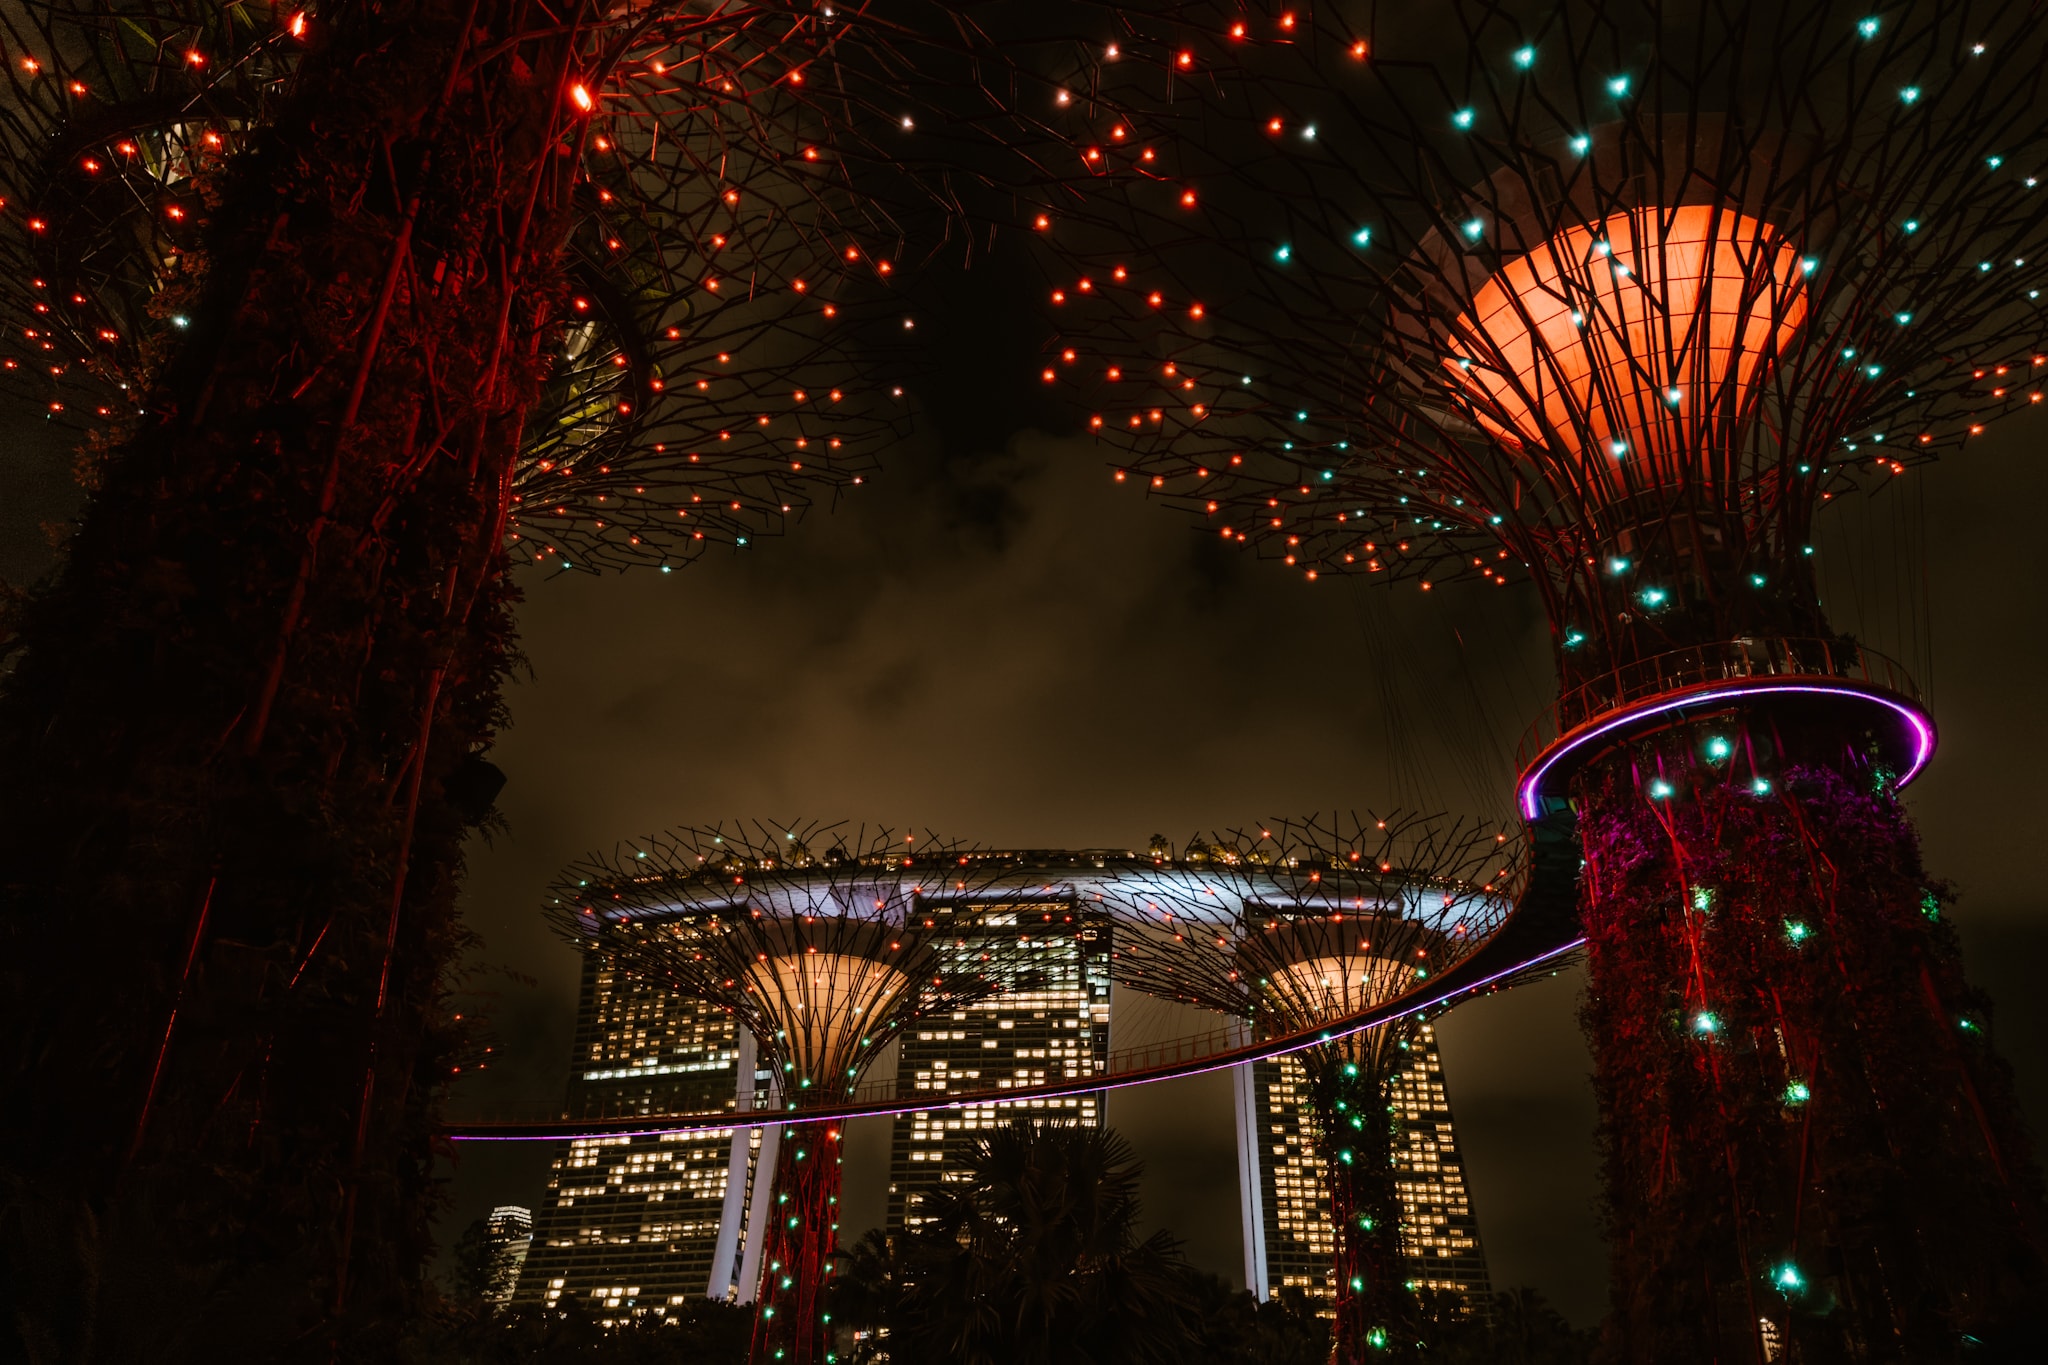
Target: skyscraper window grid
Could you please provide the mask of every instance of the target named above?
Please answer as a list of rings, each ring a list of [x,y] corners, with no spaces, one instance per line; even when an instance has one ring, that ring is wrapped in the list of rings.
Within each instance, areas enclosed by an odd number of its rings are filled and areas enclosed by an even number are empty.
[[[1458,1294],[1473,1311],[1484,1313],[1491,1294],[1489,1275],[1466,1184],[1432,1024],[1424,1022],[1412,1047],[1417,1060],[1389,1086],[1389,1099],[1401,1126],[1394,1152],[1402,1210],[1401,1246],[1419,1289]],[[1252,1064],[1251,1121],[1240,1130],[1257,1138],[1256,1161],[1242,1164],[1243,1179],[1256,1179],[1262,1227],[1246,1228],[1246,1238],[1263,1238],[1265,1285],[1250,1285],[1264,1296],[1292,1286],[1322,1301],[1333,1300],[1332,1233],[1321,1165],[1306,1134],[1306,1078],[1296,1056]],[[1260,1264],[1253,1247],[1247,1245],[1247,1268]]]
[[[736,1254],[718,1266],[722,1224],[746,1208],[725,1198],[734,1167],[735,1129],[696,1133],[577,1139],[560,1144],[535,1221],[533,1243],[511,1301],[554,1308],[576,1299],[603,1321],[638,1311],[660,1315],[689,1296],[731,1294],[739,1269]],[[733,1020],[722,1011],[651,987],[595,955],[585,959],[567,1109],[577,1116],[734,1107],[743,1047]],[[758,1129],[740,1134],[739,1173],[747,1180],[761,1141]]]
[[[1022,904],[986,918],[1007,934],[1034,919],[1059,928],[1021,963],[1013,989],[922,1024],[901,1042],[899,1089],[906,1096],[963,1083],[969,1089],[1037,1083],[1098,1072],[1107,1064],[1111,989],[1107,963],[1109,928],[1072,928],[1087,912],[1072,896]],[[978,1137],[1021,1116],[1099,1126],[1103,1120],[1102,1096],[1093,1093],[1050,1100],[993,1103],[897,1116],[892,1137],[887,1229],[892,1233],[923,1222],[918,1210],[925,1198],[942,1185],[962,1178]],[[961,952],[976,953],[975,938],[966,937]]]

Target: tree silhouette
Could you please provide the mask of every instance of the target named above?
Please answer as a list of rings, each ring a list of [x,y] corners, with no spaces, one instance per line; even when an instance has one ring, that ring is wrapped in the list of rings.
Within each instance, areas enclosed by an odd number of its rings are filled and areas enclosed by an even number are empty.
[[[1112,1365],[1134,1365],[1183,1360],[1192,1344],[1193,1301],[1178,1241],[1163,1230],[1139,1236],[1138,1164],[1128,1143],[1110,1131],[1087,1128],[1019,1123],[991,1135],[979,1146],[965,1182],[928,1203],[932,1216],[901,1239],[903,1291],[890,1344],[910,1360],[945,1360],[960,1365]]]

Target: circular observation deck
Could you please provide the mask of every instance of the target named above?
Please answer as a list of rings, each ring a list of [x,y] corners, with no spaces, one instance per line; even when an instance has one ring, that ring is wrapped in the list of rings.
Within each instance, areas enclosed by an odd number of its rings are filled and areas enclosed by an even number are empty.
[[[1518,752],[1518,805],[1524,818],[1533,821],[1562,804],[1567,783],[1587,762],[1617,745],[1730,705],[1763,706],[1778,714],[1855,714],[1862,719],[1903,786],[1912,781],[1933,757],[1937,730],[1910,677],[1893,659],[1853,644],[1815,639],[1745,638],[1656,655],[1624,667],[1564,693],[1531,727]]]

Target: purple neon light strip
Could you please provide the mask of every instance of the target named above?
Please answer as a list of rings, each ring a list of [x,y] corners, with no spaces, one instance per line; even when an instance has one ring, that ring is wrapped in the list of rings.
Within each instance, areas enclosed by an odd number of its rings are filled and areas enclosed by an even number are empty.
[[[455,1142],[521,1142],[644,1137],[691,1131],[724,1131],[786,1123],[842,1120],[864,1117],[890,1117],[902,1114],[1059,1098],[1210,1073],[1302,1050],[1408,1016],[1485,987],[1508,976],[1542,965],[1580,947],[1586,940],[1578,938],[1473,983],[1375,1020],[1316,1034],[1313,1038],[1284,1043],[1271,1049],[1234,1054],[1229,1060],[1210,1062],[1183,1070],[1161,1067],[1158,1074],[1085,1082],[1022,1093],[1010,1092],[992,1100],[942,1100],[883,1109],[849,1106],[846,1110],[736,1111],[730,1116],[698,1124],[579,1131],[565,1127],[542,1133],[509,1135],[480,1131],[452,1131],[445,1135]],[[749,1121],[739,1121],[749,1113],[761,1115]]]
[[[1853,698],[1883,704],[1907,720],[1916,734],[1917,750],[1913,765],[1898,783],[1902,787],[1911,782],[1931,759],[1935,743],[1935,732],[1931,720],[1912,706],[1872,691],[1848,687],[1805,684],[1766,684],[1728,688],[1674,697],[1621,715],[1557,748],[1534,767],[1521,784],[1520,801],[1525,819],[1534,820],[1539,813],[1540,785],[1546,773],[1568,755],[1586,745],[1647,718],[1671,711],[1741,697],[1780,693],[1804,693]]]

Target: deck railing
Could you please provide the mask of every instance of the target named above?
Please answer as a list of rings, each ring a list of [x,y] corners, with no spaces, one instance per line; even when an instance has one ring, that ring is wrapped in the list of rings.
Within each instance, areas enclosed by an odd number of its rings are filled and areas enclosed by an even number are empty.
[[[1881,688],[1917,702],[1919,690],[1899,663],[1875,651],[1844,640],[1750,637],[1667,652],[1631,663],[1568,690],[1546,709],[1526,733],[1517,752],[1518,771],[1524,771],[1559,738],[1594,718],[1670,692],[1732,680],[1765,677],[1830,679]]]

